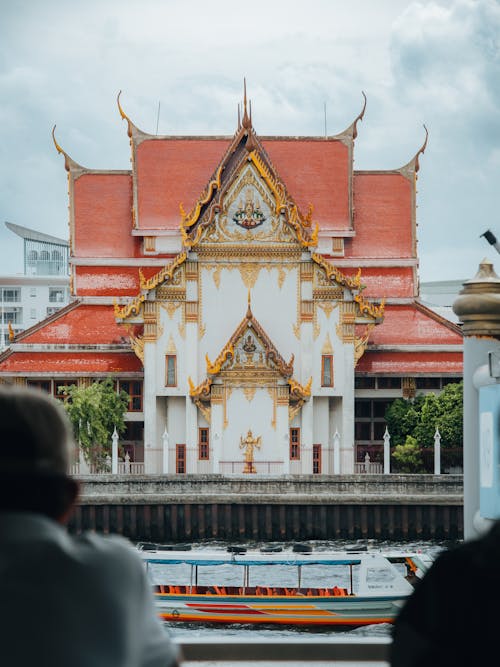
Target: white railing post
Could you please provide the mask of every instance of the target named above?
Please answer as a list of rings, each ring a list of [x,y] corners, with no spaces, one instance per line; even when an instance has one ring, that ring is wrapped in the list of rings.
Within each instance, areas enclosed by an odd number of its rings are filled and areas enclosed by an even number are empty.
[[[340,435],[336,429],[333,439],[333,470],[334,474],[340,474]]]
[[[169,437],[166,426],[165,427],[162,437],[162,474],[168,474],[168,457],[169,441]]]
[[[441,436],[437,427],[434,436],[434,475],[440,475],[441,471],[441,455],[440,446]]]
[[[383,438],[384,438],[384,468],[383,470],[384,474],[390,474],[390,435],[386,426]]]
[[[118,434],[115,426],[112,436],[112,471],[111,469],[112,474],[118,474]]]

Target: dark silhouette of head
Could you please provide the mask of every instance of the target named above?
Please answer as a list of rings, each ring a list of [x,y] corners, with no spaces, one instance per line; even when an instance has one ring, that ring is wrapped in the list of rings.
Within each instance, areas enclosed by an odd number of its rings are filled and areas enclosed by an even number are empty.
[[[38,390],[6,384],[0,386],[0,511],[22,511],[40,513],[60,521],[66,518],[78,495],[78,484],[68,475],[75,447],[71,425],[62,405],[46,393]]]

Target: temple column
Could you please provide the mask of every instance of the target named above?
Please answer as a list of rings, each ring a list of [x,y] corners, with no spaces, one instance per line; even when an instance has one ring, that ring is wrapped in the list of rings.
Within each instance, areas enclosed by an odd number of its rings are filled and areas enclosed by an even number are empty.
[[[290,468],[289,435],[289,389],[288,385],[278,385],[276,389],[277,394],[276,401],[276,435],[279,445],[279,449],[282,453],[283,469],[283,474],[290,474]]]
[[[161,441],[161,433],[157,434],[156,413],[156,346],[152,343],[145,343],[144,348],[144,461],[146,474],[155,474],[160,472],[161,468],[159,460],[162,448]]]
[[[221,473],[220,466],[220,462],[223,450],[224,418],[224,411],[223,394],[224,388],[220,385],[212,385],[211,392],[211,430],[212,452],[212,472],[217,474]]]

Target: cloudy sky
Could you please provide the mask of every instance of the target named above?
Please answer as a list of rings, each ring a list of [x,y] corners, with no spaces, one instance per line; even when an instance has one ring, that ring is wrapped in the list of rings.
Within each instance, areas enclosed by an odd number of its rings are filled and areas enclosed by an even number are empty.
[[[364,90],[369,101],[363,122],[359,124],[355,152],[355,169],[392,169],[407,164],[425,140],[423,123],[429,128],[429,142],[419,170],[417,204],[421,281],[472,278],[484,256],[491,260],[500,275],[500,256],[480,235],[488,228],[500,237],[500,0],[266,0],[236,2],[229,0],[18,0],[2,4],[0,33],[0,274],[22,272],[22,241],[3,225],[4,220],[61,237],[68,235],[67,184],[62,157],[55,152],[50,132],[55,123],[57,140],[76,162],[92,169],[126,169],[130,167],[128,138],[115,101],[120,89],[122,106],[137,126],[148,132],[163,134],[234,134],[244,76],[252,103],[254,127],[259,134],[322,135],[325,130],[325,107],[328,134],[337,134],[346,128],[361,110]]]

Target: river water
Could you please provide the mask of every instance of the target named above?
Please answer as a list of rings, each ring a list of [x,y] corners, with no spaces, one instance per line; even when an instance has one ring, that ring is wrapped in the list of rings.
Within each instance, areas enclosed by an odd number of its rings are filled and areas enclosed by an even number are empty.
[[[391,624],[377,624],[354,629],[311,628],[250,625],[212,625],[174,623],[165,623],[166,630],[175,638],[182,641],[196,638],[214,640],[232,638],[250,642],[254,639],[280,639],[285,641],[289,638],[319,639],[333,636],[355,642],[358,638],[385,638],[390,636]],[[442,550],[455,546],[458,542],[442,541],[421,541],[405,542],[370,540],[347,541],[342,539],[331,541],[308,541],[314,552],[363,549],[387,551],[395,551],[400,550],[428,553],[435,557]],[[307,566],[304,570],[312,568],[304,585],[318,587],[329,585],[323,578],[325,573],[321,571],[321,566]],[[200,568],[199,584],[237,584],[239,583],[220,580],[216,582],[212,580],[216,569],[224,566],[217,566],[217,568]],[[226,551],[229,544],[225,542],[214,541],[192,544],[192,549],[202,549]],[[165,583],[166,579],[162,577],[161,566],[157,566],[157,570],[150,573],[152,580],[158,583]],[[295,585],[281,580],[272,581],[272,567],[265,568],[269,576],[268,585]],[[250,550],[259,550],[265,543],[249,543],[237,544]],[[218,662],[196,663],[197,667],[217,667]],[[292,550],[293,543],[282,543],[283,551]],[[242,663],[238,667],[257,663]],[[187,579],[176,583],[190,583]],[[322,663],[315,663],[316,667],[321,667]],[[367,663],[362,667],[369,667]],[[207,571],[201,574],[202,569]]]

